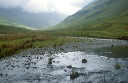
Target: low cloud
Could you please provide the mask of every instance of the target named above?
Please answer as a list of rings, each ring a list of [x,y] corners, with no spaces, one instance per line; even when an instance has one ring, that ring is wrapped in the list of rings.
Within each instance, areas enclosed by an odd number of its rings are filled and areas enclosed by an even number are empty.
[[[93,1],[94,0],[0,0],[0,7],[5,8],[10,8],[19,7],[23,9],[25,11],[38,13],[41,12],[59,12],[65,14],[69,14],[69,15],[74,13],[89,3]]]

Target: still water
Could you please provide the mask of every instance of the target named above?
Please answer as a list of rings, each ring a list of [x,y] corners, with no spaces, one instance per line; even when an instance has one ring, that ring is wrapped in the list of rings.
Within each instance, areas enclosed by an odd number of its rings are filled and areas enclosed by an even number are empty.
[[[85,50],[77,50],[76,51],[77,46],[75,49],[75,50],[68,51],[66,50],[67,46],[63,46],[61,48],[63,47],[63,51],[55,52],[51,52],[51,49],[47,48],[48,49],[35,49],[29,50],[25,52],[9,57],[4,58],[0,60],[0,83],[123,83],[121,82],[126,83],[128,82],[127,76],[128,78],[128,46],[124,45],[108,46],[102,46],[99,48],[91,48],[86,50],[83,47],[87,47],[88,44],[81,44],[86,46],[81,47]],[[80,73],[80,76],[74,80],[70,79],[70,74],[74,71],[76,71]],[[115,64],[119,64],[121,67],[121,69],[117,70],[115,68]],[[50,58],[52,58],[52,64],[48,64],[49,57]],[[87,63],[82,63],[82,59],[87,59]],[[112,41],[110,40],[101,40],[104,41]],[[71,67],[72,68],[68,68],[69,64]],[[67,45],[70,46],[71,48],[71,45]],[[78,45],[77,42],[76,45]],[[56,49],[54,48],[53,48],[54,50]]]

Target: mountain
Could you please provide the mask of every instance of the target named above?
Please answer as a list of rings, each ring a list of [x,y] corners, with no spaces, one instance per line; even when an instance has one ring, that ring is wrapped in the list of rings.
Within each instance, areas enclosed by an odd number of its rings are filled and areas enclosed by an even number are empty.
[[[17,25],[22,26],[32,27],[38,29],[42,29],[40,28],[46,27],[57,24],[58,23],[65,18],[66,18],[66,15],[65,15],[58,13],[52,12],[54,13],[33,13],[24,11],[20,8],[11,8],[7,9],[3,8],[0,8],[0,24],[10,25],[17,26]]]
[[[87,34],[91,36],[96,36],[88,33],[92,33],[88,31],[96,32],[96,30],[98,34],[108,34],[106,35],[112,36],[109,34],[113,33],[117,33],[119,32],[121,33],[115,35],[128,35],[128,10],[127,3],[128,5],[128,0],[94,0],[94,1],[83,8],[74,14],[70,16],[69,16],[61,22],[55,26],[47,28],[44,29],[49,30],[55,30],[70,31],[87,31],[82,33],[84,34],[82,35],[87,35]],[[102,33],[101,32],[102,30]]]

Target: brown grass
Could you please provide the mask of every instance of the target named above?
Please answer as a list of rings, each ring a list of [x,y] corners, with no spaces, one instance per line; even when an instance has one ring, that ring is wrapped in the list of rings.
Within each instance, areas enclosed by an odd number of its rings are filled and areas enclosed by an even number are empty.
[[[6,35],[0,35],[0,58],[7,56],[9,56],[15,54],[17,51],[25,49],[32,48],[33,47],[33,43],[37,41],[44,41],[50,39],[50,37],[47,37],[43,35],[39,34],[10,34]],[[18,40],[18,42],[16,41],[14,40]]]

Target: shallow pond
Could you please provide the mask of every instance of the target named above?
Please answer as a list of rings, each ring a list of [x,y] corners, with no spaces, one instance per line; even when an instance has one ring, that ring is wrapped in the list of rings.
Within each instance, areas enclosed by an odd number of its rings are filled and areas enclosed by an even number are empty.
[[[99,55],[113,58],[128,58],[128,46],[116,46],[112,47],[106,47],[93,50]]]
[[[69,44],[55,48],[38,48],[29,50],[25,52],[20,53],[10,57],[8,57],[1,59],[0,64],[0,83],[128,83],[128,78],[127,80],[128,74],[128,43],[127,41],[109,40],[105,40],[99,39],[101,40],[96,39],[98,40],[82,43],[84,42],[79,43],[75,43]],[[80,76],[78,78],[74,79],[70,79],[70,74],[73,72],[79,72]],[[118,70],[115,69],[115,64],[119,64],[122,68]],[[88,63],[82,63],[82,59],[86,59]],[[48,64],[50,57],[52,60],[52,64]]]

